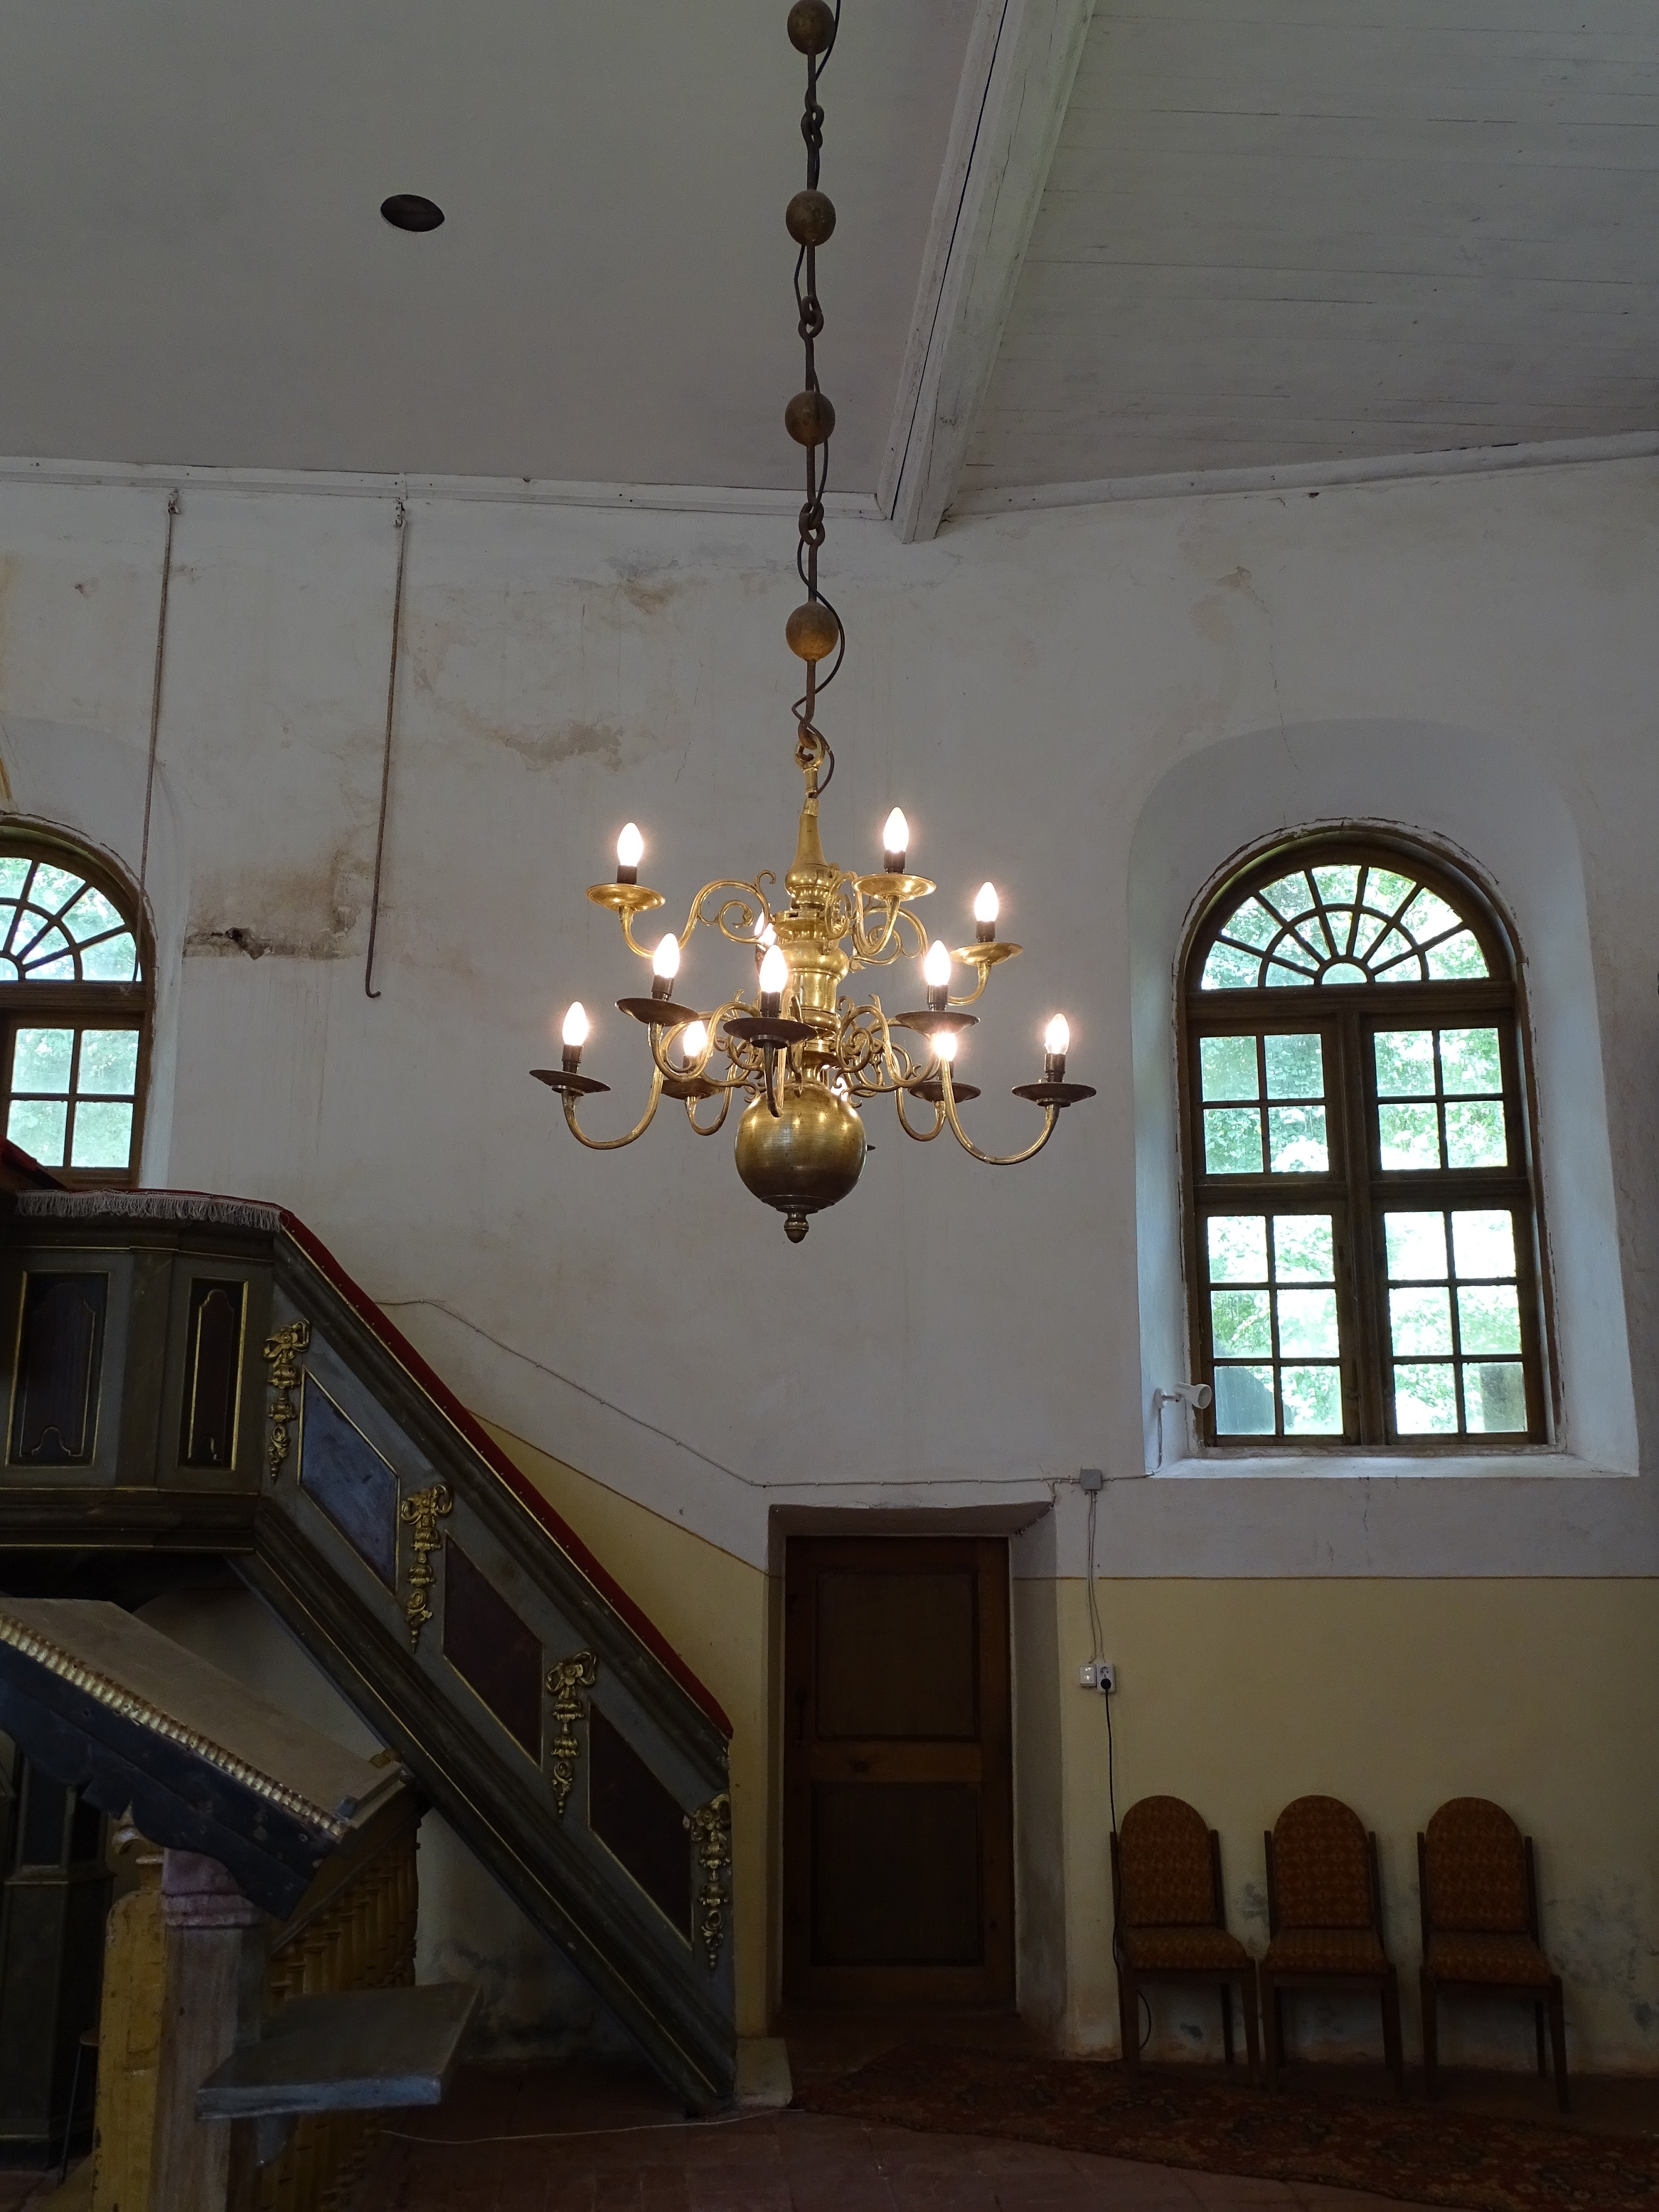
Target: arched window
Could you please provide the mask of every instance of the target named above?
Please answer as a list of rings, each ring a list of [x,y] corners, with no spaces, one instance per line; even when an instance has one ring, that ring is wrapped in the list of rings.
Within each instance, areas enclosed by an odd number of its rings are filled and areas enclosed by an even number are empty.
[[[1539,1234],[1528,1143],[1527,1073],[1512,947],[1498,915],[1471,881],[1410,848],[1350,834],[1282,848],[1231,881],[1208,908],[1192,939],[1185,969],[1182,1090],[1194,1373],[1214,1387],[1204,1430],[1209,1443],[1394,1446],[1414,1451],[1541,1440],[1546,1429]]]
[[[5,1083],[5,1132],[10,1141],[74,1183],[127,1183],[136,1170],[148,1036],[149,994],[139,920],[131,892],[90,856],[44,836],[0,831],[0,1073]]]

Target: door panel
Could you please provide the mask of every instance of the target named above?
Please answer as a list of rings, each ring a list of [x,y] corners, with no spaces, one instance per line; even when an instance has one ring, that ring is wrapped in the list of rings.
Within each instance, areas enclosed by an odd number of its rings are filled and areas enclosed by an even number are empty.
[[[785,1994],[791,2002],[886,2005],[1006,2002],[1012,1999],[1012,1808],[1006,1547],[1000,1540],[791,1540],[786,1572]]]

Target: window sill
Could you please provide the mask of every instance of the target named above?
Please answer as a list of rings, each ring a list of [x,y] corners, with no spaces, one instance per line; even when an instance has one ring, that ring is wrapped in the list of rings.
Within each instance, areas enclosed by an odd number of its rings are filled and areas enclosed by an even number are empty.
[[[1259,1455],[1212,1451],[1169,1462],[1149,1475],[1155,1480],[1276,1479],[1495,1479],[1637,1480],[1628,1470],[1602,1468],[1547,1445],[1487,1453],[1406,1454],[1340,1451]]]

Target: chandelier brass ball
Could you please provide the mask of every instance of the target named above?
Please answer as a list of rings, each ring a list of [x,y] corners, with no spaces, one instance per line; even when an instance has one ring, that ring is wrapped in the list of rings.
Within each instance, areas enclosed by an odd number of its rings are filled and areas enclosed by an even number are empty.
[[[794,0],[787,16],[787,32],[791,43],[802,55],[818,55],[827,51],[835,35],[835,15],[827,0]]]
[[[835,408],[825,394],[817,390],[804,390],[794,395],[786,406],[784,419],[788,434],[799,444],[808,448],[829,441],[836,425]]]
[[[786,1082],[779,1091],[775,1116],[764,1097],[756,1099],[743,1114],[736,1139],[736,1163],[740,1179],[755,1196],[802,1224],[799,1234],[805,1235],[805,1216],[838,1203],[856,1187],[865,1158],[866,1139],[862,1119],[852,1104],[820,1082]],[[787,1222],[792,1241],[799,1241],[793,1228]]]
[[[840,629],[836,616],[822,601],[808,601],[793,609],[786,624],[786,640],[792,652],[805,661],[817,663],[827,659],[836,650],[840,640]]]
[[[798,245],[817,246],[827,242],[836,228],[836,211],[829,196],[820,190],[810,187],[797,193],[789,201],[786,212],[786,224],[790,236]]]

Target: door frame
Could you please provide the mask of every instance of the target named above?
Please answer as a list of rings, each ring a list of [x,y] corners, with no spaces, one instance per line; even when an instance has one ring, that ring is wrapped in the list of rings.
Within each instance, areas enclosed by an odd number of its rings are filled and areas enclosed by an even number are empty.
[[[1016,2000],[1017,1949],[1012,1717],[1013,1661],[1008,1538],[1005,1532],[939,1524],[902,1531],[845,1525],[835,1528],[789,1530],[784,1550],[777,1676],[781,1745],[778,1808],[781,1988],[784,2007],[1013,2008]],[[981,1729],[976,1756],[981,1794],[981,1923],[988,1939],[982,1962],[972,1966],[821,1967],[811,1960],[811,1789],[798,1696],[811,1677],[811,1606],[792,1603],[804,1559],[842,1553],[866,1565],[872,1547],[904,1547],[908,1565],[921,1570],[926,1553],[954,1565],[971,1553],[975,1576]],[[963,1755],[956,1747],[940,1744],[940,1779]]]

